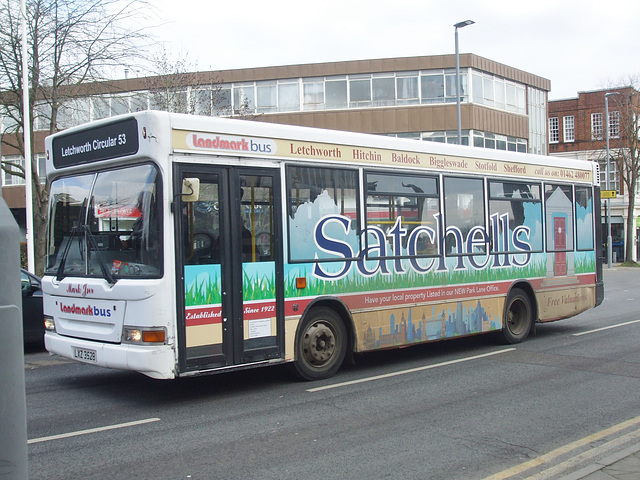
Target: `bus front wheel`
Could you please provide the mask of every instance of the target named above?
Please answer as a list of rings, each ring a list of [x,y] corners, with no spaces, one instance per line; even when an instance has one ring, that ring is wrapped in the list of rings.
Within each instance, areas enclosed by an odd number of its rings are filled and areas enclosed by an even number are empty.
[[[514,288],[510,293],[507,299],[505,307],[504,323],[502,333],[503,338],[506,343],[511,344],[519,343],[525,340],[530,332],[533,324],[533,311],[530,298],[522,289]]]
[[[324,307],[312,309],[303,319],[297,334],[295,351],[296,357],[293,365],[294,373],[303,380],[316,380],[328,378],[335,374],[340,367],[345,357],[347,345],[347,333],[343,321],[335,311]]]

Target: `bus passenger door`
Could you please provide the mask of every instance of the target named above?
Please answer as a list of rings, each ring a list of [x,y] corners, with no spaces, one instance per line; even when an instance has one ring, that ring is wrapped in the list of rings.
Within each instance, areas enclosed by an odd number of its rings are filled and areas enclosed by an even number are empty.
[[[283,305],[284,291],[282,258],[280,234],[281,228],[281,216],[279,170],[270,169],[233,169],[231,173],[231,227],[230,250],[233,267],[233,294],[234,362],[238,364],[268,360],[274,358],[284,358],[284,309]]]
[[[204,370],[263,361],[284,356],[284,332],[282,272],[282,261],[279,242],[280,220],[279,179],[277,170],[227,168],[204,166],[177,166],[175,192],[181,191],[183,179],[198,178],[199,192],[196,199],[185,201],[178,194],[176,213],[176,235],[179,368],[181,372]]]

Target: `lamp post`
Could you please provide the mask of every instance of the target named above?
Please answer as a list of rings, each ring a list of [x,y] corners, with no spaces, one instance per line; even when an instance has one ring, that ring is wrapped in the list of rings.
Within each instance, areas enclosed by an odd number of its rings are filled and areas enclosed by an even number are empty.
[[[35,273],[35,239],[33,219],[33,186],[32,179],[30,111],[29,106],[28,47],[26,23],[27,19],[26,0],[21,0],[21,30],[22,38],[21,42],[22,62],[23,125],[24,165],[25,169],[26,225],[27,255],[28,272]]]
[[[459,58],[458,33],[458,29],[476,23],[471,20],[466,20],[461,22],[454,24],[455,30],[455,57],[456,79],[456,92],[457,114],[457,130],[458,144],[461,145],[462,143],[461,124],[461,94]]]
[[[609,144],[610,134],[608,100],[610,96],[616,95],[620,92],[609,92],[605,94],[605,111],[606,133],[606,165],[605,169],[606,175],[606,189],[609,190],[610,186],[610,174],[609,170],[610,158]],[[612,268],[612,245],[611,222],[610,197],[606,199],[607,221],[607,264],[608,268]]]

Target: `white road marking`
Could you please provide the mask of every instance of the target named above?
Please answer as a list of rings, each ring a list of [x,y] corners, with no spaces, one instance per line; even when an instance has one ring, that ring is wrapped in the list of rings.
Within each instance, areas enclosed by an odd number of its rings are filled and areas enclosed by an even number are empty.
[[[422,371],[474,360],[488,357],[516,350],[515,348],[508,348],[502,350],[460,359],[409,369],[391,373],[345,382],[308,389],[306,391],[312,393],[325,390],[343,387],[366,382],[375,381],[396,376]]]
[[[632,321],[626,322],[620,324],[604,327],[588,331],[577,333],[571,334],[574,336],[580,336],[598,332],[616,328],[633,324],[640,323],[640,320],[636,320]]]
[[[27,444],[32,444],[55,440],[67,438],[94,433],[127,427],[135,426],[153,422],[160,421],[160,418],[150,418],[147,419],[100,427],[55,435],[37,438],[28,440]]]

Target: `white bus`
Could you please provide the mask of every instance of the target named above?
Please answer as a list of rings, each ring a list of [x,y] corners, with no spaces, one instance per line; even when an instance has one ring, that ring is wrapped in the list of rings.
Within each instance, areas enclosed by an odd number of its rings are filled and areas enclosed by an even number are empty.
[[[336,372],[348,354],[497,331],[507,343],[523,342],[535,323],[567,318],[600,304],[603,298],[599,175],[596,163],[352,133],[148,111],[103,120],[54,134],[46,139],[47,172],[51,185],[45,274],[42,281],[46,324],[45,345],[51,353],[104,367],[131,370],[162,379],[285,363],[304,379],[325,379]]]

